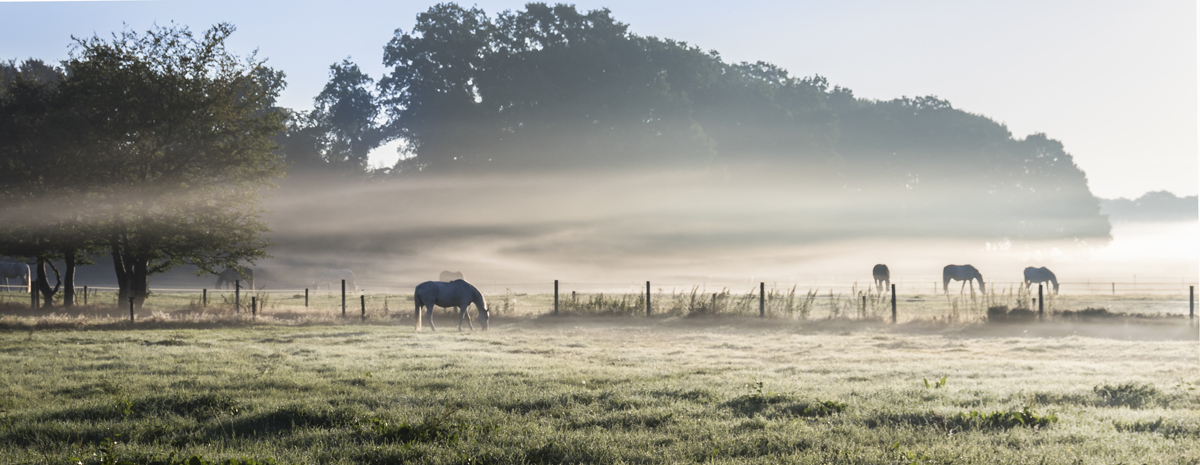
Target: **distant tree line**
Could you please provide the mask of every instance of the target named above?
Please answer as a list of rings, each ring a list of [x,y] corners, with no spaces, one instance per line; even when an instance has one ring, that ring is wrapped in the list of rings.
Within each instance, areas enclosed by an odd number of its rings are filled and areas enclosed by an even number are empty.
[[[49,306],[62,285],[64,305],[74,304],[74,268],[101,254],[111,256],[118,281],[120,302],[132,297],[139,307],[149,292],[149,276],[183,264],[194,265],[202,272],[212,272],[265,256],[264,224],[260,221],[259,191],[281,172],[283,163],[271,139],[283,131],[286,113],[274,108],[274,100],[283,85],[283,75],[255,59],[243,60],[227,51],[224,44],[234,27],[221,23],[197,37],[184,27],[156,28],[143,34],[125,31],[105,41],[97,37],[77,39],[70,58],[57,67],[35,60],[0,65],[0,255],[34,259],[35,287]]]
[[[1017,140],[1004,125],[931,96],[882,101],[856,98],[850,89],[831,85],[821,76],[798,78],[770,63],[726,63],[716,51],[704,51],[685,42],[634,35],[606,9],[583,12],[573,6],[536,3],[491,17],[481,10],[443,2],[420,14],[409,32],[398,31],[385,48],[384,62],[391,70],[376,82],[348,60],[331,66],[331,77],[311,113],[299,113],[288,125],[284,155],[296,167],[365,169],[367,152],[388,140],[401,139],[404,155],[391,173],[510,171],[761,165],[797,171],[799,183],[807,176],[841,181],[845,191],[887,196],[899,202],[920,202],[920,193],[950,192],[1011,224],[1041,223],[1053,233],[1107,236],[1109,228],[1083,174],[1059,142],[1039,133]],[[1064,227],[1053,218],[1070,216],[1073,226]]]
[[[1195,221],[1200,217],[1200,202],[1196,195],[1179,197],[1169,191],[1155,191],[1146,193],[1135,199],[1121,198],[1100,200],[1102,213],[1109,216],[1110,220],[1114,222],[1162,222]]]

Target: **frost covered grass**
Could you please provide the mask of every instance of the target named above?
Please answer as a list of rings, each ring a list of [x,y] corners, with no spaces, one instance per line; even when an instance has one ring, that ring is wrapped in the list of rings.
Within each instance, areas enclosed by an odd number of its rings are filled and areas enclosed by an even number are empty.
[[[885,325],[869,322],[794,322],[737,318],[509,318],[495,319],[491,332],[415,331],[406,325],[347,322],[309,325],[251,324],[216,326],[91,324],[75,330],[50,324],[0,331],[0,463],[99,463],[108,457],[148,464],[198,455],[206,460],[245,459],[283,463],[676,463],[681,462],[832,463],[1194,463],[1200,459],[1200,399],[1194,331],[1131,326],[993,325]],[[1030,337],[1040,331],[1064,336]]]

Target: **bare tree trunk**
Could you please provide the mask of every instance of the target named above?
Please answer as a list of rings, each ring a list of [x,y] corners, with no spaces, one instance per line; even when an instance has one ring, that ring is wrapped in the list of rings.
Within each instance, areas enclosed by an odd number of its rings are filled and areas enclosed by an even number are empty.
[[[64,254],[65,269],[63,279],[63,303],[64,307],[73,307],[75,300],[75,282],[76,260],[76,250],[72,249],[67,249]]]
[[[53,297],[58,291],[61,285],[61,278],[56,268],[47,260],[38,256],[36,265],[37,277],[37,287],[42,295],[44,306],[48,308],[53,306]],[[56,284],[52,289],[49,285],[46,270],[48,264],[53,271],[56,277]]]
[[[115,236],[110,239],[110,249],[118,284],[118,294],[117,307],[120,308],[128,301],[129,293],[129,274],[127,269],[120,237]]]
[[[141,257],[132,260],[132,272],[130,276],[130,295],[135,299],[135,306],[140,310],[149,294],[148,281],[148,268],[149,260]]]

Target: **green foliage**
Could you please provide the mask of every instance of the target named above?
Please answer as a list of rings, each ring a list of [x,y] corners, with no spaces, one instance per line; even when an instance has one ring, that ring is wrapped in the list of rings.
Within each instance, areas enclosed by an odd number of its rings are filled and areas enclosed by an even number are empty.
[[[1169,418],[1159,417],[1153,420],[1142,420],[1132,421],[1114,420],[1114,426],[1118,431],[1127,432],[1136,432],[1157,433],[1169,438],[1178,438],[1183,439],[1196,438],[1200,438],[1200,425],[1193,423],[1189,423]]]
[[[797,402],[789,396],[779,394],[769,391],[764,391],[764,384],[761,380],[750,386],[751,393],[737,397],[722,404],[727,408],[744,416],[760,415],[771,418],[799,416],[800,417],[823,417],[843,412],[847,408],[846,404],[833,401],[820,401],[811,403],[803,402]]]
[[[206,460],[202,455],[193,455],[176,459],[177,454],[173,452],[165,458],[156,458],[137,456],[136,459],[120,458],[115,451],[116,442],[107,438],[97,446],[98,452],[94,457],[86,459],[75,457],[70,458],[72,463],[78,463],[84,465],[139,465],[143,464],[150,465],[275,465],[276,463],[273,459],[239,458],[231,458],[223,460]]]
[[[467,426],[460,424],[454,424],[448,421],[450,416],[461,408],[447,404],[439,415],[428,416],[420,423],[412,425],[406,422],[395,423],[376,417],[367,419],[371,429],[370,439],[383,442],[407,444],[415,442],[439,443],[451,446],[457,444],[467,430]]]
[[[1142,384],[1129,382],[1116,385],[1098,385],[1093,388],[1093,392],[1104,404],[1115,406],[1126,406],[1134,409],[1155,404],[1160,396],[1159,390],[1151,384]]]
[[[280,141],[289,166],[297,172],[325,168],[346,173],[364,172],[368,166],[367,154],[385,140],[384,134],[375,121],[380,110],[377,99],[372,90],[373,80],[361,71],[357,65],[347,60],[330,66],[330,80],[319,95],[314,98],[315,108],[310,112],[292,114]]]
[[[1040,415],[1026,407],[1021,410],[986,412],[973,411],[966,413],[961,413],[947,419],[948,427],[960,429],[1009,429],[1019,427],[1028,427],[1037,429],[1044,428],[1059,421],[1058,417],[1053,414]]]
[[[1014,236],[1042,234],[1107,236],[1110,229],[1080,170],[1058,142],[1040,133],[1016,140],[1003,124],[953,107],[949,102],[932,96],[886,100],[862,99],[819,76],[799,78],[770,63],[726,63],[719,54],[680,41],[638,36],[605,9],[582,11],[571,5],[535,3],[491,17],[478,8],[443,2],[420,14],[410,31],[398,30],[385,48],[384,63],[391,69],[378,83],[380,102],[389,118],[388,137],[402,138],[411,154],[395,167],[402,173],[595,168],[618,169],[676,166],[769,165],[772,170],[793,169],[835,180],[840,190],[890,198],[895,209],[926,207],[925,199],[949,193],[974,200],[979,219]]]
[[[52,253],[83,258],[104,248],[116,261],[122,298],[130,294],[140,302],[148,295],[148,276],[185,264],[196,266],[204,274],[266,256],[265,224],[260,221],[260,191],[282,172],[271,136],[283,129],[283,113],[272,106],[283,85],[283,76],[255,59],[245,61],[227,51],[224,44],[235,28],[220,23],[198,38],[185,27],[156,27],[142,34],[126,30],[107,41],[97,37],[77,39],[59,80],[47,83],[16,78],[0,90],[0,162],[11,169],[3,170],[4,228],[0,229],[0,253],[44,257]]]

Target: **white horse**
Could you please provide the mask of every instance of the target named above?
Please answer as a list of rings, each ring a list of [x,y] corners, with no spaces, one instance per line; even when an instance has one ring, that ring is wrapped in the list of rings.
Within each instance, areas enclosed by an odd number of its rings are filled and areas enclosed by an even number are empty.
[[[980,292],[986,292],[983,278],[979,271],[971,265],[946,265],[943,271],[943,287],[944,293],[948,293],[947,287],[950,280],[964,281],[963,288],[974,279],[979,281]],[[972,290],[974,289],[972,283]]]
[[[245,280],[248,281],[250,290],[255,289],[254,284],[254,278],[252,269],[248,268],[243,268],[245,277],[236,270],[229,268],[227,268],[218,274],[218,278],[215,287],[220,290],[224,286],[225,290],[235,285],[237,281]]]
[[[450,282],[429,281],[419,284],[415,289],[414,299],[416,314],[416,330],[420,330],[422,326],[421,317],[421,310],[424,306],[431,330],[436,330],[432,319],[434,306],[446,308],[458,308],[460,312],[460,318],[458,328],[461,332],[463,319],[465,318],[471,330],[475,330],[466,309],[473,303],[478,311],[478,318],[484,331],[488,329],[489,311],[483,296],[474,286],[463,280],[457,280]]]
[[[1053,286],[1054,295],[1058,295],[1059,286],[1055,274],[1048,269],[1044,267],[1037,268],[1031,267],[1024,268],[1024,283],[1027,289],[1033,283],[1040,283],[1050,282]]]
[[[885,289],[890,288],[890,273],[888,267],[884,264],[878,264],[873,267],[872,273],[875,284],[879,292],[884,292]]]
[[[332,291],[336,285],[340,286],[340,281],[345,280],[347,292],[353,292],[357,290],[355,283],[354,273],[348,269],[327,269],[314,281],[312,286],[314,290],[319,290],[321,285],[326,285]]]
[[[461,272],[442,271],[439,276],[439,281],[444,282],[451,282],[457,280],[465,280],[465,275]]]
[[[25,292],[30,292],[30,278],[31,274],[29,265],[21,262],[0,262],[0,276],[4,281],[5,289],[8,289],[9,279],[18,278],[22,281],[26,288]]]

